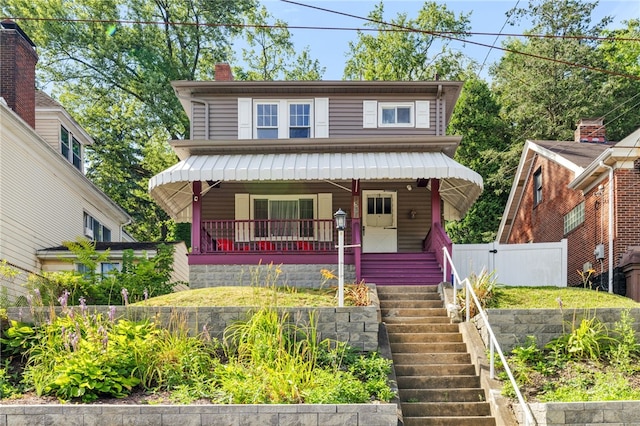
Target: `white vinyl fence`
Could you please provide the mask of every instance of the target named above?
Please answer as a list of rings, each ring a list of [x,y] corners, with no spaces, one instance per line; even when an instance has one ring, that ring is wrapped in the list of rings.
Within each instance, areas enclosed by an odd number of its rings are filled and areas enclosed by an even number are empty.
[[[511,286],[546,286],[567,287],[567,239],[554,243],[511,244],[490,243],[486,244],[453,244],[453,261],[461,278],[466,277],[473,273],[478,274],[484,269],[490,272],[494,271],[498,283]]]

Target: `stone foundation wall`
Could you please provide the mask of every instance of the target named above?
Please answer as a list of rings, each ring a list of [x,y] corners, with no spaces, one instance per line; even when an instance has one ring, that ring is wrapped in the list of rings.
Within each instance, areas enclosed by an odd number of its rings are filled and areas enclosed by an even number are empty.
[[[211,426],[234,425],[261,426],[265,425],[278,426],[300,425],[309,426],[343,425],[370,426],[396,426],[398,421],[396,404],[384,404],[304,405],[186,405],[182,406],[144,405],[0,405],[0,426],[46,425],[55,426],[82,425],[175,426]]]
[[[587,402],[565,403],[533,403],[529,404],[538,426],[550,426],[569,425],[573,426],[584,425],[610,425],[614,426],[629,425],[638,425],[640,422],[638,414],[640,409],[640,401],[614,401],[610,402]],[[518,405],[513,405],[520,425],[523,424],[523,417]]]
[[[261,269],[260,273],[268,274],[269,265],[190,265],[189,285],[191,289],[222,286],[241,286],[252,285],[252,275],[256,274],[256,270]],[[337,264],[284,264],[277,267],[282,271],[278,279],[278,284],[286,285],[294,287],[318,288],[322,283],[321,269],[327,269],[337,274]],[[355,283],[355,265],[344,265],[345,283]],[[332,285],[338,285],[335,281]]]

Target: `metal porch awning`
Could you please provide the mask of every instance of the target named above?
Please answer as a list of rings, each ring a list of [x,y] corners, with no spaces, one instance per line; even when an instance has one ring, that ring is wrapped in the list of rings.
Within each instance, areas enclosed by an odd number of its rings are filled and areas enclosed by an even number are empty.
[[[373,152],[369,153],[295,153],[192,155],[151,178],[149,184],[150,194],[173,219],[182,222],[190,222],[192,197],[191,182],[202,181],[205,189],[208,182],[285,181],[342,181],[355,179],[380,181],[391,180],[409,180],[435,178],[441,180],[440,193],[453,215],[463,216],[483,190],[482,176],[440,152]]]

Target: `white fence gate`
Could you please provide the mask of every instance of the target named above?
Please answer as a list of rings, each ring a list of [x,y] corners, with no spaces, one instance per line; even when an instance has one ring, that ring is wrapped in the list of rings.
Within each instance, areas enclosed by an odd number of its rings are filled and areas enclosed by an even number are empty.
[[[461,280],[473,273],[478,274],[484,269],[490,272],[494,271],[498,283],[511,286],[546,286],[567,287],[567,240],[563,239],[560,243],[505,244],[494,243],[482,244],[454,244],[452,258]]]

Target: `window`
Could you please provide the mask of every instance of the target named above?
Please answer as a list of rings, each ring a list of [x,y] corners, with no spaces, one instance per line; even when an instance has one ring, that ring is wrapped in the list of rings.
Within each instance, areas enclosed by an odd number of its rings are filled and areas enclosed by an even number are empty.
[[[533,190],[533,205],[535,206],[542,202],[542,172],[541,168],[537,168],[539,169],[534,173],[533,179],[533,183],[534,187]]]
[[[277,197],[257,196],[253,198],[253,219],[258,220],[253,233],[255,238],[287,237],[308,238],[314,238],[314,226],[315,198],[310,198],[294,196],[288,197]]]
[[[61,126],[60,135],[60,146],[62,156],[66,158],[70,162],[79,170],[82,171],[82,146],[80,142],[63,126]]]
[[[366,221],[366,225],[378,227],[390,227],[395,226],[394,222],[393,207],[393,200],[396,194],[390,193],[386,194],[372,194],[366,196],[366,206],[367,212]]]
[[[403,104],[393,105],[382,103],[378,104],[380,109],[379,114],[379,127],[408,127],[413,126],[413,104]]]
[[[585,218],[585,203],[581,202],[569,212],[564,216],[564,233],[565,235],[575,229],[584,222]]]
[[[255,105],[255,132],[257,139],[300,138],[312,138],[312,106],[310,101],[303,102],[299,101],[294,102],[286,101],[269,102],[257,101]]]
[[[102,276],[108,275],[109,274],[114,272],[112,271],[119,271],[120,269],[120,265],[119,263],[111,262],[102,262],[100,265],[101,270],[100,271]]]
[[[84,235],[88,238],[94,241],[105,242],[111,242],[111,233],[110,229],[101,224],[101,223],[90,215],[85,212],[84,215]]]
[[[86,266],[86,265],[81,263],[77,263],[76,266],[76,271],[81,274],[85,277],[90,276],[93,271]]]

